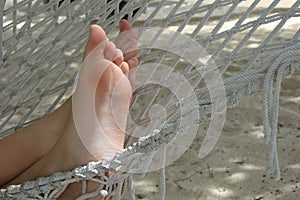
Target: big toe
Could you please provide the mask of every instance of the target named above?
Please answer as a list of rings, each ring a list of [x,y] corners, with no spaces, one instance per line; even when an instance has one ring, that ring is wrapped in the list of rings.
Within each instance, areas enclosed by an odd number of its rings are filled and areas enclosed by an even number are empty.
[[[132,25],[127,21],[128,20],[122,19],[119,24],[120,26],[120,32],[122,32],[127,31],[132,29]]]
[[[107,38],[105,31],[99,26],[97,25],[92,25],[90,28],[90,32],[88,41],[86,47],[85,51],[84,58],[98,45],[102,42],[106,40]]]

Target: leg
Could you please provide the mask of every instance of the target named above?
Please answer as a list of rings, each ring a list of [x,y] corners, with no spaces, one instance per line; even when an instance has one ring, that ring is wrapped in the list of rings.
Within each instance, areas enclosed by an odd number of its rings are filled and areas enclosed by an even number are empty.
[[[105,146],[100,146],[97,152],[101,152],[96,157],[90,153],[82,143],[78,135],[74,122],[72,110],[70,112],[64,131],[52,150],[48,153],[38,162],[28,170],[9,184],[19,183],[25,180],[28,180],[33,177],[48,175],[56,171],[62,171],[69,170],[76,166],[86,163],[89,161],[101,159],[105,157],[111,157],[119,150],[123,148],[124,140],[124,132],[131,94],[131,89],[129,81],[123,74],[128,72],[128,65],[121,60],[114,62],[119,63],[119,67],[111,62],[105,70],[98,84],[96,92],[96,99],[95,104],[98,121],[100,122],[103,132],[102,140],[108,139],[109,142],[104,142],[98,141],[96,142],[102,144]],[[93,26],[91,32],[96,34],[101,41],[105,40],[106,38],[104,31],[98,27]],[[116,105],[119,111],[116,120],[112,110],[111,103],[113,101],[112,97],[117,101]],[[80,191],[70,192],[73,189],[69,187],[63,195],[64,196],[70,194],[78,196]],[[93,129],[87,131],[87,137],[93,137],[92,133]],[[114,48],[109,48],[104,51],[114,54]],[[95,125],[91,124],[87,127],[92,127]],[[90,80],[95,81],[91,78],[86,80]],[[75,184],[73,188],[77,188]],[[79,80],[79,85],[82,84]]]
[[[49,115],[29,126],[24,128],[8,137],[4,138],[0,141],[0,175],[0,187],[10,180],[17,176],[31,166],[53,147],[60,135],[65,125],[68,114],[72,103],[70,98],[68,101],[57,110]],[[137,51],[127,51],[123,59],[128,62],[130,69],[135,68],[138,64],[138,60],[136,59]],[[98,36],[91,35],[86,47],[86,55],[100,43]],[[125,20],[120,21],[120,32],[130,31],[132,28],[130,24]],[[121,46],[125,44],[119,42],[118,47],[125,51],[126,47]],[[132,78],[133,71],[129,72]],[[120,34],[118,38],[122,38],[122,34]]]
[[[53,147],[60,135],[64,127],[67,118],[68,112],[71,106],[71,102],[66,102],[61,108],[55,111],[49,115],[39,120],[33,124],[26,127],[11,135],[0,140],[0,187],[8,181],[12,179],[25,170],[38,160],[47,152]]]
[[[0,140],[0,182],[0,188],[6,183],[14,178],[27,169],[40,159],[44,155],[51,150],[51,149],[55,144],[60,136],[64,128],[70,108],[71,109],[72,102],[70,98],[66,103],[62,105],[59,109],[47,116],[9,136]],[[86,52],[90,51],[95,47],[95,43],[97,39],[95,39],[88,42],[86,48]]]
[[[13,134],[7,137],[0,140],[0,187],[20,174],[30,167],[49,151],[54,146],[61,134],[64,128],[67,118],[70,109],[72,104],[71,99],[70,99],[58,109],[49,115],[24,128]],[[91,49],[95,47],[95,41],[90,41],[86,47],[86,52]]]

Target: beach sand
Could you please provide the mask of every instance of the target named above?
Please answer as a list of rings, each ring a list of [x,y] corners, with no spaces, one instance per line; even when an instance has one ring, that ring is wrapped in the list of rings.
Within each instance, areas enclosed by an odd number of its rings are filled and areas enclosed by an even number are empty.
[[[300,138],[300,75],[299,74],[285,79],[280,99],[280,105],[278,143],[279,160],[281,169],[281,181],[275,181],[270,174],[267,173],[266,168],[268,161],[268,148],[263,139],[261,95],[258,94],[243,98],[240,102],[238,106],[227,111],[226,122],[222,134],[217,144],[209,155],[203,159],[198,159],[198,152],[205,132],[205,128],[199,131],[197,136],[188,151],[175,162],[166,168],[167,184],[166,189],[167,199],[187,199],[191,200],[202,199],[206,200],[215,199],[243,199],[247,200],[264,199],[272,200],[276,199],[289,200],[296,200],[300,198],[300,161],[299,156],[300,150],[299,146]],[[158,199],[159,188],[158,187],[159,173],[149,173],[144,180],[140,180],[137,176],[135,183],[137,193],[144,194],[147,199]]]
[[[275,181],[271,174],[267,173],[266,167],[268,164],[268,150],[269,146],[265,143],[263,137],[262,114],[262,91],[250,96],[243,97],[236,108],[228,108],[227,112],[225,125],[220,138],[217,144],[212,151],[203,160],[197,156],[202,143],[207,126],[201,126],[196,137],[188,150],[176,161],[166,168],[166,200],[217,200],[221,199],[240,200],[273,200],[277,199],[286,200],[300,200],[300,150],[299,146],[300,142],[300,73],[299,72],[284,79],[281,92],[278,127],[278,136],[277,136],[279,160],[281,171],[281,181]],[[145,179],[140,179],[138,175],[135,178],[136,193],[145,200],[159,199],[159,172],[147,173]],[[274,40],[287,40],[292,37],[289,34],[300,27],[300,22],[298,18],[290,21]],[[252,36],[253,43],[258,43],[262,41],[267,32],[274,29],[275,25],[271,23],[263,27],[262,34],[256,34]],[[242,63],[236,63],[235,67],[229,69],[228,74],[233,74],[242,67]],[[282,1],[279,7],[282,8],[291,6],[292,1]],[[262,1],[259,5],[260,10],[270,4],[268,1]],[[188,25],[185,29],[187,34],[191,33],[194,29],[193,25]],[[238,42],[242,39],[242,35],[234,38]],[[243,6],[249,6],[250,1],[245,1]],[[179,27],[175,25],[170,29],[175,30]],[[162,12],[163,19],[164,12]]]

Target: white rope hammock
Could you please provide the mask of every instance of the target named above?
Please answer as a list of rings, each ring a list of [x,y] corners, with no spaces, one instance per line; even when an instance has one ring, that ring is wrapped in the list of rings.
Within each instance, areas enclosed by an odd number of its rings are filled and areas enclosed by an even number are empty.
[[[108,35],[115,34],[120,20],[126,15],[134,27],[138,27],[140,37],[148,36],[150,30],[172,30],[193,39],[204,48],[209,56],[204,64],[196,61],[204,52],[193,52],[196,57],[190,62],[181,63],[183,55],[190,55],[189,49],[193,49],[193,44],[176,41],[177,34],[168,35],[168,51],[155,48],[139,50],[140,64],[157,63],[148,70],[154,73],[147,75],[155,77],[159,64],[168,66],[172,71],[164,71],[163,77],[167,79],[169,75],[177,71],[190,83],[197,98],[196,102],[187,97],[182,99],[179,105],[174,99],[174,95],[166,93],[161,104],[168,111],[168,118],[156,127],[145,133],[138,139],[128,136],[126,149],[116,154],[114,158],[89,163],[67,172],[60,172],[18,185],[14,185],[0,191],[0,199],[56,199],[69,184],[82,181],[82,195],[77,199],[86,199],[101,194],[104,199],[114,198],[121,199],[121,194],[125,188],[131,200],[135,198],[132,176],[137,171],[141,173],[148,171],[151,166],[151,160],[155,158],[155,153],[160,152],[159,162],[163,167],[168,161],[167,146],[176,136],[180,130],[189,128],[180,125],[178,121],[187,116],[196,109],[201,115],[194,119],[196,126],[224,114],[226,108],[218,107],[222,102],[217,101],[222,95],[218,84],[208,88],[203,84],[203,78],[199,74],[205,64],[213,63],[223,78],[227,106],[232,107],[237,105],[241,96],[250,95],[262,89],[263,101],[263,122],[265,138],[269,146],[269,170],[278,179],[280,175],[276,143],[279,100],[282,79],[300,69],[300,27],[295,29],[289,40],[280,40],[279,35],[289,21],[295,19],[300,20],[300,0],[293,0],[290,7],[285,9],[277,9],[280,0],[271,0],[265,8],[259,7],[261,0],[247,1],[247,8],[242,0],[195,1],[192,5],[184,0],[174,1],[161,0],[157,1],[129,1],[122,7],[118,6],[122,0],[108,1],[91,0],[73,1],[48,0],[50,1],[32,0],[13,1],[10,5],[5,0],[0,2],[2,18],[0,36],[2,40],[0,51],[0,90],[2,95],[0,99],[0,138],[5,137],[51,112],[62,104],[71,94],[81,60],[90,24],[95,23],[101,25]],[[148,95],[142,109],[134,112],[134,124],[147,125],[151,119],[145,115],[165,89],[155,84],[146,84],[136,89],[131,108],[137,106],[139,96]],[[160,199],[165,199],[165,167],[160,169]],[[165,37],[167,31],[150,32],[149,45]],[[94,192],[87,192],[87,181],[99,183],[99,187]],[[254,34],[265,34],[263,40],[254,45],[251,39]],[[133,135],[139,133],[140,129],[136,129],[132,122],[128,124],[128,131]],[[204,140],[209,145],[217,140],[214,135],[207,134]],[[238,65],[239,71],[234,74],[227,74],[228,68]],[[274,29],[262,32],[264,25],[274,23]],[[216,92],[215,97],[216,101],[212,102],[210,91],[214,86]],[[211,149],[203,149],[202,154],[207,155]],[[110,178],[104,175],[108,170],[112,172]],[[219,109],[215,113],[212,104],[216,104]],[[237,35],[242,36],[242,40],[236,40]],[[151,29],[147,27],[158,27],[164,29]],[[177,55],[170,55],[170,52],[177,52]],[[173,30],[175,25],[179,27]],[[161,84],[166,80],[160,80]]]

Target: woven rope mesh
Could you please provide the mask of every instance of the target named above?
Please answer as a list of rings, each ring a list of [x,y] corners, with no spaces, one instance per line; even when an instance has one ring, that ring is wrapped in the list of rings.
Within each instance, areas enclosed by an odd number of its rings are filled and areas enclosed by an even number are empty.
[[[223,77],[226,94],[227,106],[237,106],[240,96],[249,95],[262,88],[264,101],[264,124],[266,140],[270,142],[270,169],[279,177],[280,173],[276,151],[276,138],[278,111],[278,102],[281,79],[299,69],[300,63],[300,29],[285,31],[287,26],[295,20],[300,20],[299,0],[291,1],[286,9],[278,8],[281,1],[277,0],[267,2],[258,0],[252,1],[233,0],[197,1],[168,1],[164,0],[150,1],[128,1],[124,7],[120,7],[121,0],[111,1],[87,0],[80,1],[38,0],[22,0],[24,1],[0,2],[3,10],[2,34],[0,90],[2,95],[0,99],[0,128],[1,138],[6,136],[51,112],[58,107],[72,94],[73,86],[80,64],[90,24],[100,24],[109,36],[117,33],[119,20],[125,17],[143,32],[148,27],[158,27],[184,34],[198,42],[206,51],[209,56],[207,63],[213,62]],[[158,123],[153,135],[151,128],[140,136],[152,135],[141,141],[129,136],[127,142],[133,146],[117,155],[114,159],[91,163],[68,172],[59,173],[17,186],[12,186],[0,193],[0,198],[47,199],[57,198],[68,184],[81,180],[94,181],[100,183],[95,192],[88,193],[84,190],[86,182],[82,181],[83,195],[78,199],[83,199],[100,194],[120,199],[122,186],[125,185],[131,198],[135,199],[131,173],[118,172],[114,170],[119,165],[131,167],[128,163],[136,163],[140,161],[133,156],[135,152],[149,152],[161,148],[173,138],[172,134],[178,129],[176,122],[176,100],[170,92],[149,84],[134,93],[137,101],[133,101],[131,115],[135,123],[142,126],[149,122],[147,115],[150,105],[159,102],[158,97],[165,95],[159,103],[169,109],[167,123]],[[194,88],[201,114],[199,125],[204,121],[211,119],[210,94],[197,70],[201,67],[183,61],[179,55],[172,55],[165,51],[157,49],[139,51],[140,64],[155,63],[169,66],[172,70],[182,73]],[[171,40],[171,48],[184,50],[192,46]],[[141,109],[136,109],[138,98],[145,98]],[[127,129],[132,133],[138,132],[130,122]],[[114,175],[108,178],[104,174],[106,170],[112,170]],[[154,39],[165,33],[150,33]],[[254,40],[255,36],[264,33],[260,40]],[[155,76],[156,65],[149,76]],[[282,34],[288,35],[289,40],[283,39]],[[273,23],[272,29],[264,25]],[[167,131],[163,124],[171,127]],[[161,192],[162,200],[165,192]],[[233,68],[235,73],[229,72]]]

